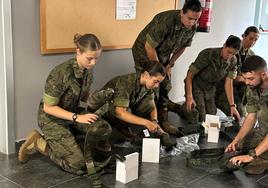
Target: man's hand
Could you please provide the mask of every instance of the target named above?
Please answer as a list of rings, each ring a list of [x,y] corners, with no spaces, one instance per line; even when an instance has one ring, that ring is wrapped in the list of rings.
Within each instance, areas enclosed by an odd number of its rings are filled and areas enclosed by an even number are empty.
[[[243,163],[247,163],[251,162],[254,158],[248,155],[239,155],[241,156],[236,156],[230,159],[229,161],[235,165],[241,165]]]
[[[197,105],[196,104],[193,98],[194,97],[187,97],[186,100],[186,107],[188,112],[190,112],[192,109],[193,108]]]
[[[98,118],[99,117],[95,114],[89,113],[88,114],[78,115],[76,121],[76,122],[81,123],[90,124],[95,122]]]
[[[238,146],[238,142],[235,140],[234,140],[226,147],[225,152],[232,152],[236,151]]]
[[[230,110],[231,114],[230,115],[234,117],[239,121],[241,120],[241,117],[237,109],[235,108],[237,107],[231,107]]]

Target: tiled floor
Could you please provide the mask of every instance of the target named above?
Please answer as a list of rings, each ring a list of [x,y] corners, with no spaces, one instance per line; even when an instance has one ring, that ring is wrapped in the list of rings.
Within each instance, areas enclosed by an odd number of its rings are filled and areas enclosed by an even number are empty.
[[[239,187],[243,188],[260,187],[268,187],[268,173],[256,176],[251,175],[247,175],[242,171],[237,171],[233,173],[225,173],[221,170],[215,167],[208,167],[190,168],[185,165],[185,157],[181,156],[175,156],[171,157],[161,158],[159,164],[155,164],[141,163],[139,170],[139,179],[125,185],[115,181],[115,173],[102,175],[102,180],[106,187],[114,187],[118,188],[129,187],[149,188],[190,187],[204,188]],[[37,154],[32,157],[31,160],[24,164],[18,162],[16,155],[7,156],[3,154],[0,154],[0,188],[17,188],[21,187],[30,188],[41,188],[45,187],[66,188],[80,188],[89,187],[89,181],[86,176],[77,176],[64,172],[55,165],[47,158]],[[225,147],[228,142],[222,139],[218,144],[208,144],[204,139],[198,144],[203,148]],[[171,118],[177,125],[182,126],[184,123],[180,120],[174,114],[170,114]]]

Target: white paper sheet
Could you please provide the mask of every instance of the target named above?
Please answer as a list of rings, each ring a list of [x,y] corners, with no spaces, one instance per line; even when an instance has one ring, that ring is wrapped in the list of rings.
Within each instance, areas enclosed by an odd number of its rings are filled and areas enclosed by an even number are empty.
[[[136,0],[116,0],[116,19],[119,20],[129,20],[136,19]]]

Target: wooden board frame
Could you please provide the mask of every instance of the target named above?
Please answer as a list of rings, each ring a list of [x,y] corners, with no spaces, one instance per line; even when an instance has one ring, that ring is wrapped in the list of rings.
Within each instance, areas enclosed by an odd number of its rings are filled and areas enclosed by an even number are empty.
[[[156,14],[162,11],[173,9],[177,7],[178,0],[137,0],[137,12],[135,20],[116,20],[115,18],[116,0],[40,0],[40,38],[41,52],[42,54],[65,53],[75,52],[75,50],[72,38],[76,32],[81,34],[88,33],[95,33],[101,41],[104,50],[123,49],[131,47],[138,34],[153,17]]]

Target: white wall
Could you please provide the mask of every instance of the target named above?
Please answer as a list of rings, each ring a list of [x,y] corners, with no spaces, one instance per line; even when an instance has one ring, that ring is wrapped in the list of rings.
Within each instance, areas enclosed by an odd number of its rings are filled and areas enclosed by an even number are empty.
[[[42,95],[44,84],[48,73],[55,65],[73,56],[69,54],[44,56],[40,55],[39,32],[39,1],[33,0],[25,1],[12,1],[13,43],[14,57],[15,91],[15,112],[16,134],[16,139],[23,139],[30,130],[37,127],[37,122],[36,117],[38,104]],[[173,71],[173,89],[170,96],[173,100],[177,101],[182,99],[184,93],[183,88],[183,80],[189,65],[196,57],[201,50],[208,47],[217,47],[223,44],[228,35],[233,34],[240,36],[246,27],[253,24],[255,4],[255,0],[214,0],[213,5],[211,33],[197,33],[195,37],[191,48],[187,49],[186,51],[176,64]],[[134,65],[131,50],[117,50],[113,51],[104,52],[95,69],[95,83],[94,88],[99,88],[111,78],[116,75],[134,71]]]
[[[173,88],[170,94],[170,98],[175,101],[180,101],[184,100],[184,89],[183,80],[185,77],[190,63],[194,61],[200,51],[206,48],[211,47],[218,47],[222,46],[225,41],[230,34],[232,34],[240,37],[246,28],[254,23],[255,0],[213,0],[212,17],[211,29],[209,33],[204,33],[198,32],[195,36],[191,47],[187,49],[180,59],[178,59],[174,68],[172,76],[172,80]]]

